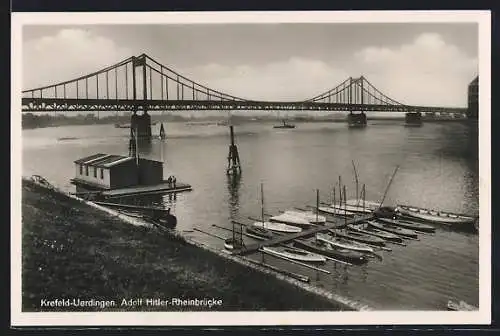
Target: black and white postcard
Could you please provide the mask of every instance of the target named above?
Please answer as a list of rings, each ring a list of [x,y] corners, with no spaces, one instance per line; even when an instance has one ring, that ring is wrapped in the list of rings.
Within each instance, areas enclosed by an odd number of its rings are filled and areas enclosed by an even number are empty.
[[[12,322],[13,326],[142,325],[159,326],[437,324],[489,324],[491,319],[490,116],[490,15],[488,11],[298,12],[12,13],[12,298]]]

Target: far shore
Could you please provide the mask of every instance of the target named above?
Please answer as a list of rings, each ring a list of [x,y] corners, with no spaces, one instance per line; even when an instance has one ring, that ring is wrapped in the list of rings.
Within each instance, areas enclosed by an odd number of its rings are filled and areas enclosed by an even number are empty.
[[[23,121],[22,130],[53,127],[78,126],[101,125],[126,125],[130,123],[129,117],[122,117],[117,118],[109,117],[99,118],[89,118],[85,119],[74,117],[48,117],[44,118],[43,122],[35,121],[27,122]],[[159,123],[177,123],[200,124],[218,124],[223,127],[227,118],[222,117],[220,118],[159,118],[153,115],[152,122]],[[344,118],[324,118],[320,117],[314,118],[299,117],[297,118],[288,118],[287,121],[293,123],[345,123],[348,121]],[[274,118],[237,117],[233,119],[233,124],[260,123],[275,123],[281,121]],[[473,122],[478,122],[473,119],[438,117],[434,118],[424,117],[422,119],[424,123]],[[384,117],[368,116],[367,120],[374,122],[382,121],[385,122],[397,122],[404,123],[405,117]]]

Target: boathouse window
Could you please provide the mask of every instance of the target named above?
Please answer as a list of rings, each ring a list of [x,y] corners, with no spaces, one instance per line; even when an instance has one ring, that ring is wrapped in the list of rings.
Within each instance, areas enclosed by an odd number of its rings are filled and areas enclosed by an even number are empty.
[[[89,174],[89,169],[88,168],[90,167],[86,166],[85,167],[85,175],[88,176]]]
[[[79,174],[82,175],[83,175],[83,165],[80,164],[79,167]]]
[[[104,179],[104,170],[102,167],[100,170],[100,178],[103,179]]]
[[[97,169],[99,168],[95,167],[94,168],[94,178],[97,178]]]

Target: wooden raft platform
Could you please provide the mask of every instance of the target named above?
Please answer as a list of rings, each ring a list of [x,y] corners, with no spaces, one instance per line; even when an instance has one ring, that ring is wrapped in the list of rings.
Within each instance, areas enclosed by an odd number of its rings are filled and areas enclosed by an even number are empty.
[[[300,232],[291,234],[278,236],[272,239],[264,241],[244,247],[240,249],[232,251],[232,254],[239,255],[243,255],[255,252],[259,250],[263,247],[265,247],[282,244],[287,242],[293,240],[304,237],[313,235],[319,232],[326,231],[330,229],[336,229],[345,227],[346,225],[357,224],[364,221],[370,220],[374,218],[372,214],[347,220],[347,223],[343,220],[339,220],[339,222],[331,222],[324,225],[320,225],[307,230],[304,230]]]
[[[109,190],[105,190],[100,193],[102,196],[109,197],[119,197],[128,196],[149,194],[162,193],[174,193],[178,192],[191,191],[192,189],[191,185],[182,183],[177,183],[175,187],[170,184],[165,182],[165,183],[153,185],[132,187],[124,188]]]

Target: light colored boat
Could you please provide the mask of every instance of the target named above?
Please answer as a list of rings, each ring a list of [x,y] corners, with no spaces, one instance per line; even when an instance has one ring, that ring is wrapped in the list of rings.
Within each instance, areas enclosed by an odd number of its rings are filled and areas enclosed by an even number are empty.
[[[478,310],[478,308],[463,301],[455,302],[457,301],[449,300],[447,304],[447,309],[453,311],[474,311]]]
[[[279,256],[298,261],[307,262],[326,262],[326,258],[324,256],[314,253],[294,248],[286,247],[262,247],[262,250],[266,252],[274,255]]]
[[[326,217],[318,214],[318,215],[312,211],[289,210],[288,210],[284,212],[292,215],[305,218],[307,221],[313,224],[324,224],[326,221]]]
[[[380,207],[380,203],[378,202],[366,200],[365,201],[361,200],[351,199],[349,200],[347,200],[346,203],[349,206],[354,206],[363,208],[363,206],[367,209],[372,210],[372,211],[377,209]]]
[[[349,211],[339,210],[339,209],[328,206],[321,206],[317,209],[321,212],[336,216],[345,216],[343,215],[349,216],[353,216],[354,214],[353,212]]]
[[[292,214],[288,212],[286,212],[271,217],[268,219],[272,222],[276,222],[290,224],[300,226],[304,226],[309,227],[312,225],[305,217]]]
[[[405,216],[416,218],[426,221],[437,223],[446,224],[473,224],[477,220],[473,217],[461,215],[440,211],[438,211],[420,208],[401,205],[398,205],[396,209],[401,214]]]
[[[316,235],[316,239],[320,241],[337,247],[355,251],[362,252],[374,252],[373,248],[372,248],[368,246],[352,242],[342,238],[333,237],[333,236],[327,234],[317,233]]]
[[[302,231],[302,229],[298,227],[290,225],[283,223],[277,222],[263,221],[265,222],[259,221],[253,223],[253,226],[263,228],[271,231],[287,233],[297,233]]]
[[[363,208],[361,204],[361,206],[351,205],[346,205],[342,204],[341,206],[339,205],[333,204],[329,206],[341,212],[345,210],[354,213],[360,213],[371,214],[372,212],[372,210],[367,208],[368,207]]]

